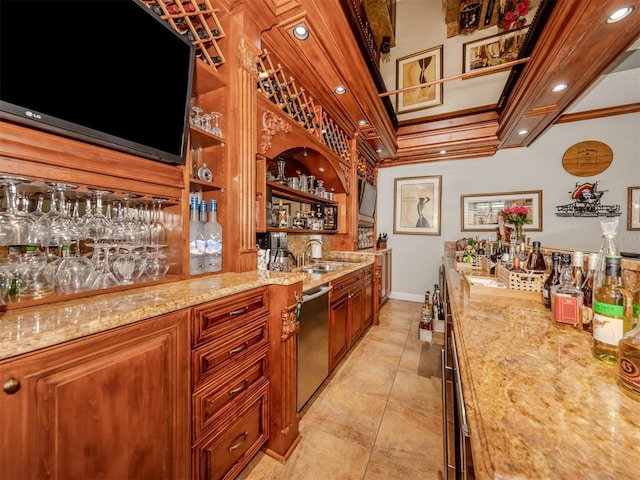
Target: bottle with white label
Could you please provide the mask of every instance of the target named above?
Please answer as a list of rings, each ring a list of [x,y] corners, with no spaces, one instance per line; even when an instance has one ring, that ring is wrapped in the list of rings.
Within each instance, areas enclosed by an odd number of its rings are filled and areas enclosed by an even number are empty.
[[[204,226],[205,252],[205,272],[217,272],[222,270],[222,227],[217,220],[217,204],[216,200],[210,200],[210,206],[209,219]]]
[[[632,329],[632,297],[629,291],[623,287],[621,275],[621,256],[606,256],[605,261],[605,276],[603,285],[595,291],[593,304],[594,316],[593,322],[594,356],[607,363],[614,365],[618,362],[619,343],[625,333]]]
[[[189,238],[190,262],[189,271],[191,275],[194,275],[204,273],[204,226],[199,219],[199,205],[197,197],[192,197],[190,205]]]

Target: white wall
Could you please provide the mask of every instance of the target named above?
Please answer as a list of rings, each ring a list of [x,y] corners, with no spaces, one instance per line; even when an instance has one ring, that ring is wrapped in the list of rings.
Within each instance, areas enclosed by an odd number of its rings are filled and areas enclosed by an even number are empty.
[[[389,234],[388,246],[393,249],[392,276],[392,297],[422,302],[425,290],[432,290],[437,280],[437,272],[443,253],[444,242],[477,235],[485,238],[491,234],[487,232],[462,232],[460,222],[460,196],[465,194],[538,190],[543,190],[543,232],[529,232],[528,236],[546,246],[597,252],[601,239],[600,221],[604,218],[557,217],[555,206],[571,203],[570,193],[577,183],[599,181],[599,190],[608,190],[600,200],[603,205],[620,204],[622,211],[618,231],[620,251],[640,252],[640,231],[627,231],[627,186],[640,186],[640,113],[555,125],[528,148],[501,150],[494,157],[437,162],[378,169],[377,230]],[[442,175],[442,219],[440,236],[411,235],[393,234],[394,178],[429,175]],[[562,156],[567,149],[576,143],[590,140],[604,142],[612,148],[614,156],[611,166],[602,173],[593,177],[578,177],[570,174],[562,167]]]

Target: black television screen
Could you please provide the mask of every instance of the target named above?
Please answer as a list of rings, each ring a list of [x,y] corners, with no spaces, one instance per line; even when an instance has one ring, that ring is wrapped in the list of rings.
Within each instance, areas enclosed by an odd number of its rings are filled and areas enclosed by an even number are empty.
[[[363,180],[360,183],[359,213],[359,219],[371,222],[374,222],[374,218],[377,198],[377,191],[375,187],[367,182]]]
[[[171,164],[184,164],[195,53],[192,45],[138,0],[0,0],[0,118],[20,123]]]

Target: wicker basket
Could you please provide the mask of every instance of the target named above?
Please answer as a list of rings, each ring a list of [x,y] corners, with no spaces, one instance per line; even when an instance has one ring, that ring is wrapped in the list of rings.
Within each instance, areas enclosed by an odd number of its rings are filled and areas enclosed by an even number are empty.
[[[534,292],[541,292],[545,282],[547,275],[546,273],[522,273],[512,272],[508,270],[501,265],[497,265],[496,268],[497,276],[498,280],[506,285],[509,289]]]

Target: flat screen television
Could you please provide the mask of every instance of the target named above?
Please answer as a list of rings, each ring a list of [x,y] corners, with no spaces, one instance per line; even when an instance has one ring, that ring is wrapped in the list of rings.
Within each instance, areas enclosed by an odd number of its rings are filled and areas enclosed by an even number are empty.
[[[193,46],[139,0],[0,0],[0,118],[170,164],[184,164],[187,145],[188,125],[195,53]]]
[[[359,220],[371,223],[375,223],[375,213],[377,197],[377,191],[375,187],[369,183],[363,180],[360,180],[359,185]]]

